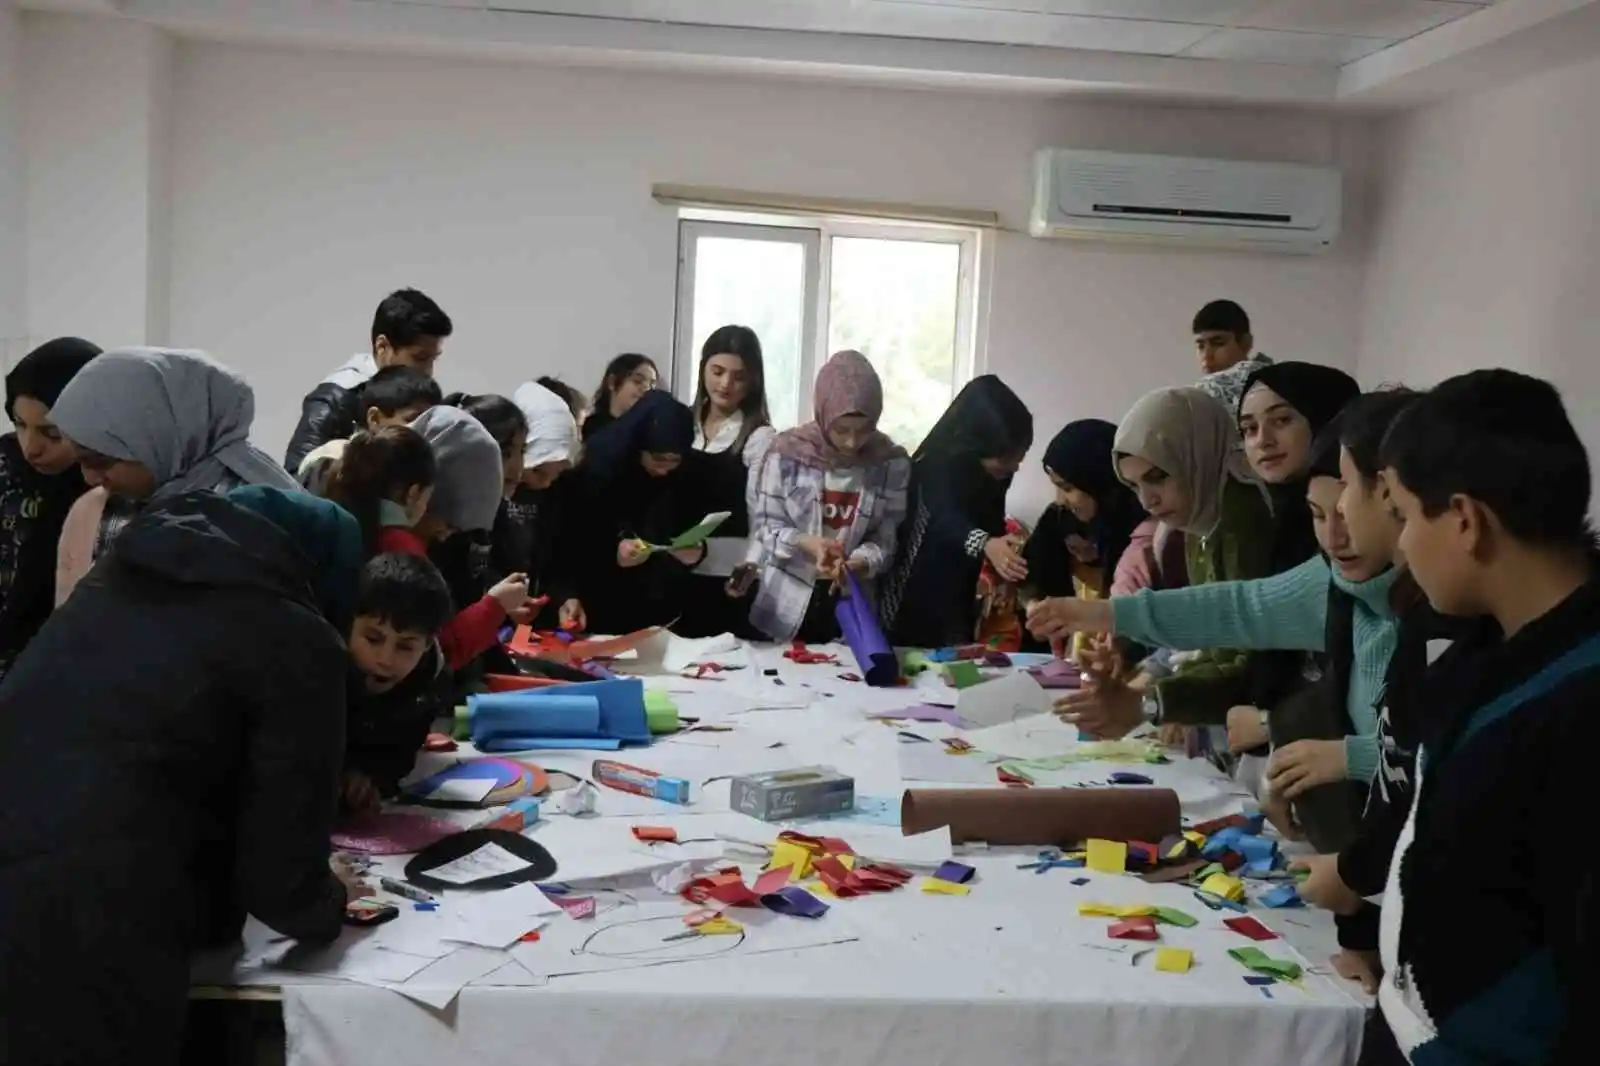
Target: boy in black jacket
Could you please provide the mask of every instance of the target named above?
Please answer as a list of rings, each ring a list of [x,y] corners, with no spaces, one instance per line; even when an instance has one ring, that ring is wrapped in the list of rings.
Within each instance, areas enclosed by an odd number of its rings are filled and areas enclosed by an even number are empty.
[[[341,803],[347,810],[369,810],[398,791],[398,783],[410,772],[434,720],[449,710],[447,693],[450,678],[435,637],[454,612],[449,589],[436,567],[424,557],[390,553],[375,556],[365,565],[349,641],[350,664],[346,753],[341,783]]]
[[[1509,370],[1482,370],[1446,380],[1405,411],[1385,438],[1382,461],[1393,504],[1404,525],[1399,547],[1434,608],[1453,617],[1491,616],[1501,634],[1458,640],[1430,669],[1417,694],[1425,713],[1415,770],[1416,795],[1390,865],[1380,939],[1385,971],[1378,998],[1388,1033],[1370,1034],[1364,1058],[1374,1062],[1531,1064],[1575,1061],[1580,1048],[1591,1049],[1598,984],[1584,972],[1599,946],[1594,923],[1595,853],[1572,839],[1578,783],[1590,775],[1600,733],[1600,574],[1588,513],[1591,479],[1588,456],[1553,385]]]

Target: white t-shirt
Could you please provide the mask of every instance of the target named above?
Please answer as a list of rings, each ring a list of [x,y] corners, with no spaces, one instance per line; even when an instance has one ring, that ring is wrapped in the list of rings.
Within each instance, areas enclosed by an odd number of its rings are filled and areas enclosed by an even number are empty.
[[[864,471],[858,467],[839,470],[828,470],[825,474],[821,505],[821,531],[823,536],[842,539],[854,522],[859,505]]]

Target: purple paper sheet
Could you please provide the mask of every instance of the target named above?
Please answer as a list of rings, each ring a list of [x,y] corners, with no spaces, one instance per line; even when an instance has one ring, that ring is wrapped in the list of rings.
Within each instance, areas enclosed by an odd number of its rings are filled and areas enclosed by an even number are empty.
[[[844,593],[835,603],[835,613],[843,636],[854,655],[863,678],[870,687],[892,687],[899,678],[898,658],[884,635],[873,605],[863,591],[854,573],[847,569],[844,573]]]
[[[955,708],[928,704],[922,704],[893,711],[876,712],[868,716],[872,718],[917,721],[937,721],[946,723],[955,728],[964,728],[966,723],[957,715]]]

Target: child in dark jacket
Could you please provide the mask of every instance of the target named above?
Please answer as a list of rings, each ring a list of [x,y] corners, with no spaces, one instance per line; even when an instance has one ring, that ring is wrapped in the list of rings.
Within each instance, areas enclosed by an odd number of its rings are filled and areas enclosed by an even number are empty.
[[[348,644],[350,660],[345,764],[341,782],[341,804],[349,810],[366,810],[397,793],[399,782],[411,771],[417,754],[443,704],[435,697],[447,676],[437,637],[452,615],[452,600],[442,575],[425,557],[387,552],[371,558],[364,568]]]

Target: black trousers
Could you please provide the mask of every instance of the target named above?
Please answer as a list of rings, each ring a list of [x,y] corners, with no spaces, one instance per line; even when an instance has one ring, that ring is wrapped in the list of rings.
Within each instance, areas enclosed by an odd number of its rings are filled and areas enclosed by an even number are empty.
[[[1357,1066],[1409,1066],[1408,1060],[1400,1049],[1380,1009],[1375,1007],[1369,1012],[1364,1030]]]
[[[842,635],[835,611],[835,598],[832,593],[831,582],[819,582],[814,587],[796,639],[808,644],[823,644],[839,640]]]
[[[1363,902],[1361,909],[1352,915],[1336,915],[1334,920],[1339,947],[1353,951],[1376,951],[1379,946],[1379,927],[1382,908],[1369,902]]]

